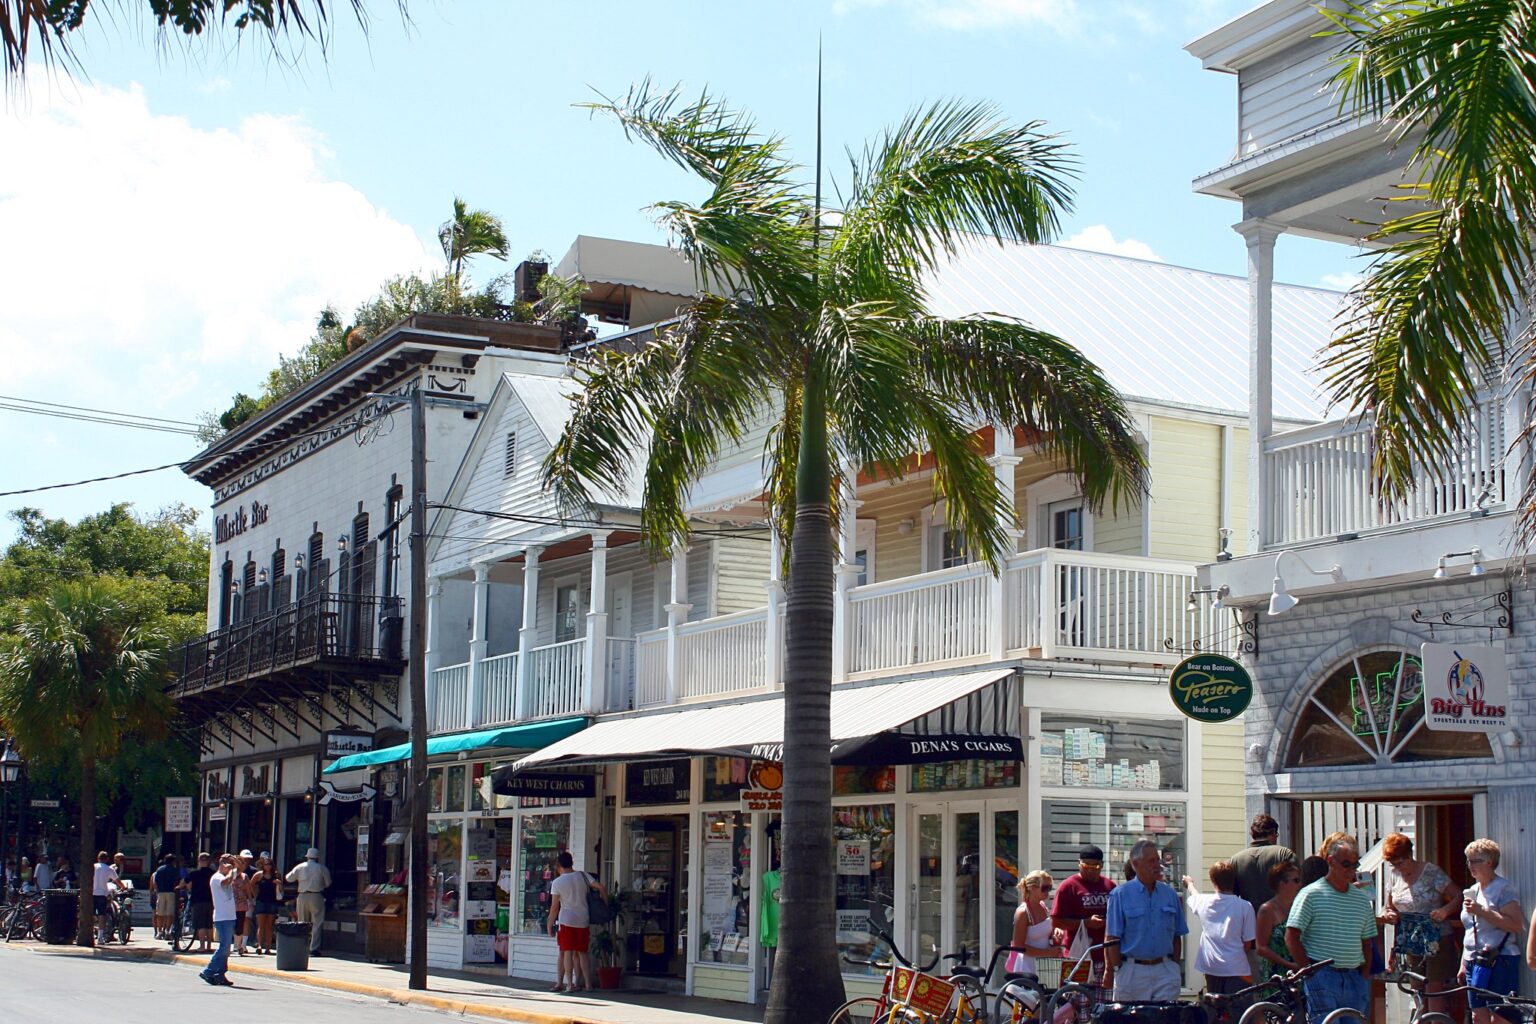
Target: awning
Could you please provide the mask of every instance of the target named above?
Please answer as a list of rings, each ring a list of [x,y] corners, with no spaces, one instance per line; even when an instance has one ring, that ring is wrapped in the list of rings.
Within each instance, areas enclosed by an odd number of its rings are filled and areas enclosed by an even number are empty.
[[[834,763],[919,763],[938,760],[985,759],[1022,760],[1014,669],[1009,668],[857,686],[834,688],[830,704]],[[692,707],[605,721],[523,757],[512,767],[517,771],[550,766],[653,759],[667,756],[717,754],[779,761],[784,739],[784,701],[776,696],[709,707]]]
[[[427,755],[433,756],[494,748],[507,748],[517,750],[537,750],[586,729],[587,718],[572,717],[447,736],[429,737],[427,741]],[[332,774],[359,768],[403,761],[410,757],[410,742],[386,748],[341,757],[323,770],[322,774]]]

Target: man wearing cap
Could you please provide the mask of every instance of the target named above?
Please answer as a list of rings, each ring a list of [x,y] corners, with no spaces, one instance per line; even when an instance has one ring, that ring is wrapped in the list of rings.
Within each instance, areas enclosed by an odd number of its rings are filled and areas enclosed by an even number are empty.
[[[1170,1001],[1177,998],[1182,982],[1182,936],[1189,932],[1178,893],[1162,880],[1162,860],[1156,841],[1144,838],[1133,844],[1129,858],[1135,877],[1116,888],[1109,898],[1104,916],[1107,946],[1103,985],[1112,988],[1115,1002]]]
[[[1066,933],[1067,948],[1080,951],[1090,945],[1098,945],[1104,941],[1104,915],[1110,893],[1115,889],[1115,883],[1102,875],[1103,853],[1099,847],[1089,844],[1080,848],[1078,856],[1079,868],[1077,873],[1064,880],[1057,890],[1051,913],[1054,925]],[[1092,953],[1092,966],[1095,974],[1102,971],[1104,959],[1102,949]],[[1084,940],[1077,940],[1078,930],[1084,926],[1088,929]],[[1088,981],[1087,976],[1073,980]]]
[[[306,852],[306,860],[286,873],[285,880],[297,888],[296,909],[297,921],[311,923],[310,949],[312,957],[320,955],[321,936],[325,915],[324,891],[333,883],[330,872],[320,861],[320,850],[311,846]]]

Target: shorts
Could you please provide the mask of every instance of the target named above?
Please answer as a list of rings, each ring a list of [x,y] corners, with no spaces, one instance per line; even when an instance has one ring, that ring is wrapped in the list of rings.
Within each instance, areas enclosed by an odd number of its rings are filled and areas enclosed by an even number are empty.
[[[244,910],[237,910],[236,913],[234,927],[236,935],[244,932],[244,928],[247,912]]]
[[[1500,955],[1495,958],[1488,984],[1482,987],[1497,993],[1518,993],[1520,956],[1514,955]],[[1469,1007],[1473,1009],[1501,1005],[1498,1001],[1469,990],[1467,997]]]
[[[282,907],[282,903],[275,901],[255,901],[253,913],[258,917],[265,916],[274,916],[279,913]]]
[[[175,892],[160,892],[156,894],[155,915],[163,917],[172,917],[176,914],[177,906],[177,898]]]
[[[93,914],[100,916],[107,915],[109,911],[108,897],[103,895],[93,895]]]
[[[590,935],[590,928],[564,925],[559,925],[557,932],[557,946],[560,951],[586,953],[589,947]]]
[[[211,930],[213,926],[213,907],[211,902],[195,902],[190,904],[193,926],[194,930]]]

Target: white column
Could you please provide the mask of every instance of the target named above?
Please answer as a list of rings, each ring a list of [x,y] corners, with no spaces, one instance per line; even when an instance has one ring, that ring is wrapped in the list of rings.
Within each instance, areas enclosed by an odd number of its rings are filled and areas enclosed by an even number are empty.
[[[1272,350],[1274,253],[1275,241],[1285,228],[1279,223],[1262,219],[1250,219],[1233,227],[1245,239],[1248,255],[1250,394],[1249,433],[1249,553],[1261,551],[1269,535],[1270,496],[1264,461],[1264,443],[1273,432]]]
[[[587,615],[586,643],[584,648],[585,706],[590,713],[597,714],[607,709],[608,700],[607,657],[608,616],[606,609],[607,573],[607,542],[610,531],[601,530],[592,532],[590,600]]]
[[[993,469],[996,484],[1006,501],[1007,510],[1000,525],[1008,538],[1002,552],[1003,565],[990,582],[990,648],[993,659],[1005,660],[1008,646],[1007,639],[1008,610],[1006,599],[1007,560],[1017,553],[1019,535],[1015,489],[1015,470],[1021,459],[1016,455],[1012,429],[1009,425],[999,424],[994,426],[994,454],[987,460]]]
[[[666,703],[673,704],[677,701],[682,685],[682,674],[686,667],[681,664],[677,630],[686,621],[692,606],[687,601],[688,551],[686,546],[680,545],[674,548],[670,565],[670,590],[669,601],[665,608],[667,615],[667,680]]]
[[[525,549],[524,556],[523,599],[523,618],[519,636],[517,672],[517,690],[515,696],[515,717],[520,721],[528,718],[532,707],[532,689],[534,684],[532,650],[535,645],[538,594],[539,558],[542,552],[542,547],[535,546]]]
[[[852,642],[850,603],[849,595],[856,583],[859,569],[854,561],[857,539],[857,510],[860,504],[856,497],[857,466],[845,463],[840,469],[840,504],[838,526],[838,544],[834,604],[832,655],[832,680],[834,684],[845,681],[852,661],[850,646]]]
[[[428,582],[426,612],[427,616],[426,645],[422,653],[426,683],[426,708],[410,710],[412,715],[422,714],[427,716],[429,731],[434,727],[430,712],[435,700],[435,672],[440,659],[438,634],[441,624],[441,600],[443,585],[440,577],[431,577]]]
[[[767,594],[764,662],[764,685],[776,688],[781,687],[783,679],[781,653],[785,588],[783,580],[783,548],[782,541],[776,530],[770,529],[770,577],[765,586]]]
[[[488,563],[479,563],[473,566],[474,577],[467,691],[466,696],[466,726],[473,727],[480,723],[480,697],[483,681],[483,663],[487,649],[489,575],[490,567]]]

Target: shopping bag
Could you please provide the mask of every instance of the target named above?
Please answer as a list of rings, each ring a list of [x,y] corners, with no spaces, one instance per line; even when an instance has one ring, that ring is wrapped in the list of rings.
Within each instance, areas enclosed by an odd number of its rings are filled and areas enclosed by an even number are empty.
[[[1088,983],[1091,978],[1093,966],[1091,960],[1084,960],[1080,967],[1073,968],[1074,964],[1084,956],[1092,946],[1086,921],[1082,921],[1078,925],[1073,939],[1063,963],[1062,982]]]

